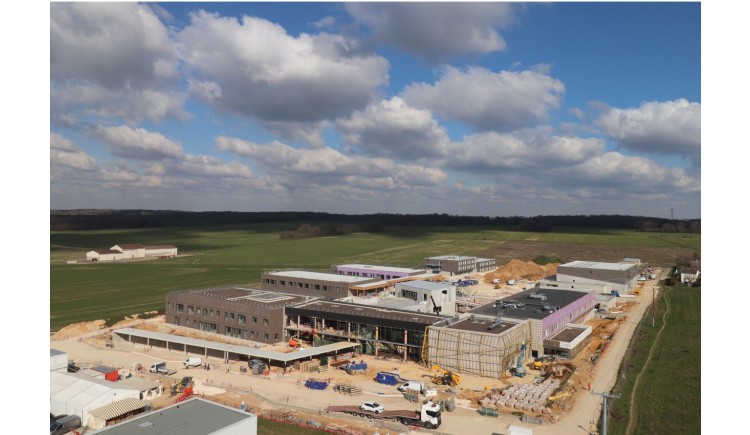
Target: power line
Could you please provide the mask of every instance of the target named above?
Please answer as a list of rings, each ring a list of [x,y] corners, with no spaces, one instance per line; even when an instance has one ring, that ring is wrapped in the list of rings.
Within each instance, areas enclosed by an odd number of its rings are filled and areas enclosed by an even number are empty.
[[[598,393],[592,390],[591,393],[593,395],[597,395],[603,397],[602,416],[602,435],[607,435],[607,416],[608,412],[607,407],[607,398],[619,398],[622,396],[619,394],[610,394],[606,392]]]

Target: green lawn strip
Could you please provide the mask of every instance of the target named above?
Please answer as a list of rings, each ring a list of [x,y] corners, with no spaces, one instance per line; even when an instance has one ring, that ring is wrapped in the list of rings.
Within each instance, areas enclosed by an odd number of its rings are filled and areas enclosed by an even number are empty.
[[[680,433],[685,434],[700,433],[700,288],[676,286],[668,293],[672,309],[661,337],[650,362],[640,381],[636,396],[637,416],[636,434]],[[613,401],[608,430],[610,434],[624,434],[628,424],[630,396],[635,379],[642,368],[651,346],[661,325],[661,317],[666,308],[661,296],[657,304],[656,327],[651,327],[651,312],[646,314],[639,338],[627,370],[627,377],[620,392],[622,397]]]

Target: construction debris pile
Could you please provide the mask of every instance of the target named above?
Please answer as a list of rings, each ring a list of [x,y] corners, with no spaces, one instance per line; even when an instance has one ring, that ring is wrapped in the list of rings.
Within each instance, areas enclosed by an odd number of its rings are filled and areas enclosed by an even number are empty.
[[[530,261],[525,262],[517,259],[514,259],[492,272],[485,274],[483,280],[487,283],[492,283],[494,279],[498,279],[500,282],[504,283],[512,279],[538,280],[557,273],[557,263],[552,263],[545,265],[540,265]]]
[[[493,389],[491,394],[478,402],[484,407],[491,407],[491,406],[528,411],[545,414],[551,414],[552,411],[550,407],[546,406],[550,396],[554,391],[560,387],[561,381],[553,378],[550,378],[537,385],[530,384],[514,385],[501,390]]]

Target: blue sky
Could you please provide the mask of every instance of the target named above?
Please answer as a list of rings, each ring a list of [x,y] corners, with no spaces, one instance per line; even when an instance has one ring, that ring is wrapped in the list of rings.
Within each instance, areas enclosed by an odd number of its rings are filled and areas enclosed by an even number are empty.
[[[664,217],[692,218],[701,216],[701,3],[294,3],[50,3],[50,208],[124,208],[257,211],[282,210],[357,213],[446,213],[467,215],[624,214]]]

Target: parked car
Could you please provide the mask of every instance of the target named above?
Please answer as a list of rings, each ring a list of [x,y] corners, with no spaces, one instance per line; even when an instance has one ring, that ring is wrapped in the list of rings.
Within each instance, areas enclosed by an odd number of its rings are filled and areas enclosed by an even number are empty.
[[[80,417],[73,415],[67,415],[62,417],[58,417],[55,421],[51,423],[50,428],[50,435],[58,435],[65,434],[71,431],[71,430],[79,428],[81,426],[81,422]]]
[[[359,408],[363,411],[368,411],[377,413],[381,413],[384,412],[384,407],[376,402],[363,402]]]

